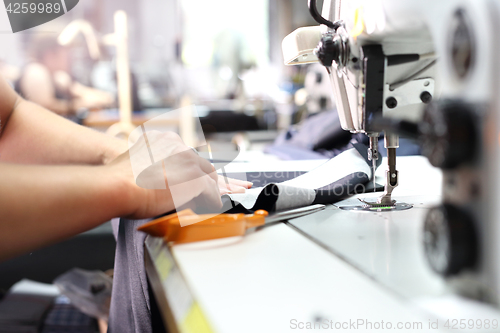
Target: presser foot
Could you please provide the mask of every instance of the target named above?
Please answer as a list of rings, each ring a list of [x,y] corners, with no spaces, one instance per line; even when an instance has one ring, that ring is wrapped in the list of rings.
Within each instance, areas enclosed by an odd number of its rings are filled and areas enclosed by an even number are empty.
[[[375,202],[371,202],[365,201],[361,199],[357,199],[363,203],[363,205],[353,206],[344,206],[339,208],[344,210],[357,211],[379,212],[398,211],[405,210],[409,209],[413,207],[413,205],[405,203],[400,203],[395,200],[392,200],[390,205],[386,205],[381,203]]]
[[[386,171],[386,181],[385,190],[382,196],[378,198],[376,202],[371,202],[360,199],[359,200],[371,207],[391,207],[396,205],[396,200],[392,200],[392,193],[394,189],[398,186],[398,171],[394,170],[395,171]]]
[[[398,171],[394,170],[392,171],[387,171],[386,176],[387,180],[384,194],[380,197],[374,202],[358,199],[364,204],[359,206],[351,206],[339,207],[342,209],[346,210],[363,211],[378,212],[395,211],[411,209],[414,205],[403,203],[399,203],[392,199],[392,192],[398,184]]]
[[[357,199],[360,201],[366,205],[366,206],[373,207],[391,207],[396,205],[396,200],[391,200],[388,202],[372,202],[366,201],[362,199]]]

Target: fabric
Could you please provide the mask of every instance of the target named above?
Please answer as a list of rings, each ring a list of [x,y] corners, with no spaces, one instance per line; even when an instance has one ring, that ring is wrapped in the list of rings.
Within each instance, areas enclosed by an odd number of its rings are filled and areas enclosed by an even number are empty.
[[[291,127],[277,138],[274,143],[264,149],[267,153],[275,155],[284,160],[301,160],[312,159],[333,158],[349,148],[349,145],[361,143],[367,145],[369,140],[367,136],[361,133],[353,134],[341,128],[337,110],[331,110],[309,116],[298,128],[296,125]],[[411,140],[403,138],[401,138],[399,147],[397,151],[398,156],[420,155],[420,147]],[[386,150],[384,146],[383,134],[379,138],[379,151],[382,156],[386,156]]]
[[[280,172],[258,172],[236,173],[224,173],[224,176],[230,178],[244,180],[253,183],[253,187],[263,187],[271,183],[277,183],[282,182],[293,179],[306,173],[306,171],[294,171],[284,172],[278,171]]]
[[[270,212],[286,210],[321,203],[333,203],[343,199],[354,193],[364,193],[368,188],[365,184],[369,183],[372,175],[371,161],[368,161],[367,146],[360,144],[349,145],[346,150],[317,168],[296,178],[279,183],[269,183],[262,187],[256,187],[239,194],[228,194],[230,201],[226,200],[224,208],[233,207],[232,211],[249,212],[259,209],[264,209]],[[378,167],[381,163],[381,158],[377,162]]]
[[[275,155],[285,160],[316,159],[331,158],[336,156],[348,149],[348,145],[351,140],[351,133],[342,129],[340,123],[337,111],[334,109],[309,116],[301,125],[299,128],[295,126],[291,127],[285,132],[280,135],[271,146],[266,147],[265,152]]]
[[[116,248],[114,272],[110,312],[108,326],[108,332],[113,333],[154,333],[158,332],[165,333],[166,331],[146,276],[144,260],[144,243],[146,234],[138,231],[136,228],[152,219],[140,220],[123,219],[114,219],[112,222],[113,229],[116,233],[117,244]]]
[[[120,219],[118,230],[114,272],[108,331],[112,333],[119,333],[136,332],[147,333],[152,332],[152,325],[150,307],[150,301],[147,281],[144,263],[144,242],[146,234],[137,231],[137,228],[149,220],[134,220]]]

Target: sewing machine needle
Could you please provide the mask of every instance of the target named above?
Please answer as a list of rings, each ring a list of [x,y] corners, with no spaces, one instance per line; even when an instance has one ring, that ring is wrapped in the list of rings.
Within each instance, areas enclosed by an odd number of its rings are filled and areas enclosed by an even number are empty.
[[[378,162],[374,159],[372,159],[372,170],[373,186],[373,191],[376,192],[376,180],[375,176],[376,166],[376,162]]]
[[[377,165],[377,161],[379,157],[378,150],[378,133],[374,134],[369,135],[369,142],[368,157],[372,162],[372,175],[373,187],[373,191],[376,192],[376,188],[375,173]]]

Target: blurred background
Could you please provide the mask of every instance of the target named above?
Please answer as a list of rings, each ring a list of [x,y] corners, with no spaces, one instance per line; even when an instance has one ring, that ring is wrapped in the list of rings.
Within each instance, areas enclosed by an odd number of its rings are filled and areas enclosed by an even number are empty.
[[[284,67],[280,43],[286,35],[298,27],[315,24],[308,12],[306,0],[217,0],[208,2],[201,0],[132,0],[110,1],[84,0],[68,13],[46,24],[15,34],[1,33],[0,71],[22,95],[88,126],[104,130],[118,120],[119,96],[117,77],[118,48],[107,37],[116,32],[114,16],[118,10],[126,14],[128,62],[131,81],[129,94],[132,101],[133,123],[140,123],[166,111],[180,107],[184,98],[197,105],[205,134],[244,130],[276,130],[299,121],[307,110],[308,97],[305,91],[296,92],[303,88],[308,66]],[[57,99],[70,100],[71,110],[66,113],[63,106],[48,102],[43,95],[53,92],[39,91],[41,87],[29,87],[36,72],[43,70],[35,64],[47,67],[52,75],[54,95]],[[324,94],[312,108],[312,113],[331,106],[329,94]],[[6,14],[1,12],[0,30],[9,30]],[[79,84],[78,89],[67,89],[68,80]],[[55,51],[58,45],[64,44],[63,51]],[[66,72],[66,77],[59,72]]]

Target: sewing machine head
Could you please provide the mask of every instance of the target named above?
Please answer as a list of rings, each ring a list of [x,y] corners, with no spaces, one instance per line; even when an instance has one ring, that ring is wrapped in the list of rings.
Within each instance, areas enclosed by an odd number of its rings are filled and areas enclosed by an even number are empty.
[[[284,63],[291,65],[318,61],[326,67],[331,79],[341,124],[345,130],[367,134],[371,138],[369,154],[378,159],[377,140],[380,132],[385,132],[385,145],[388,151],[388,164],[386,192],[379,200],[380,204],[393,204],[391,193],[397,183],[395,151],[398,146],[398,134],[407,134],[417,139],[422,147],[422,152],[433,165],[443,170],[443,204],[429,211],[425,223],[425,246],[430,265],[437,272],[448,278],[466,293],[500,305],[500,227],[500,210],[497,203],[500,193],[498,170],[500,163],[500,80],[499,41],[494,37],[500,29],[500,0],[361,0],[325,1],[322,14],[318,13],[315,0],[308,0],[309,10],[320,26],[301,28],[288,35],[283,42]]]
[[[315,0],[309,0],[309,7],[311,14],[323,26],[301,28],[286,37],[283,42],[283,51],[286,63],[290,65],[318,61],[323,64],[330,75],[342,127],[348,131],[366,133],[370,138],[370,148],[368,153],[374,165],[379,157],[378,150],[378,139],[380,130],[375,123],[380,117],[417,121],[421,119],[424,105],[430,103],[435,93],[435,62],[434,47],[427,29],[421,29],[418,25],[402,31],[394,28],[387,21],[382,7],[374,6],[374,1],[343,1],[336,5],[332,2],[326,1],[321,16],[317,10]],[[399,147],[399,135],[392,133],[385,133],[385,146],[388,150],[389,164],[386,176],[386,191],[377,203],[386,206],[395,204],[391,197],[392,190],[398,185],[398,173],[396,169],[395,149]]]

